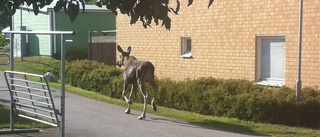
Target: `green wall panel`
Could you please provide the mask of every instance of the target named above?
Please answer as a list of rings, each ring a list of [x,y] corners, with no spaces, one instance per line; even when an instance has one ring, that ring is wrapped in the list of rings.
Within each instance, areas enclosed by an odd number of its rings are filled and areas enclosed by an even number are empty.
[[[20,10],[17,10],[16,14],[14,16],[14,27],[15,29],[22,25],[22,26],[26,26],[26,30],[33,31],[48,31],[49,29],[49,21],[48,14],[45,12],[41,12],[36,16],[33,12],[33,11],[22,10],[22,16],[21,18]],[[50,36],[48,35],[39,35],[31,34],[27,36],[28,45],[27,50],[27,55],[43,55],[47,56],[50,55]],[[22,23],[21,21],[22,18]]]
[[[67,43],[65,44],[67,49],[67,56],[70,56],[72,53],[73,58],[78,58],[75,56],[82,56],[83,58],[87,58],[88,48],[88,31],[116,30],[116,28],[115,15],[110,12],[91,12],[87,11],[84,13],[80,12],[74,22],[71,22],[69,18],[66,14],[65,12],[57,12],[56,15],[56,30],[59,31],[74,31],[76,35],[70,36],[66,36],[65,39],[71,39],[74,41],[71,43]],[[60,53],[60,37],[57,37],[56,41],[57,43],[57,49],[59,55]]]

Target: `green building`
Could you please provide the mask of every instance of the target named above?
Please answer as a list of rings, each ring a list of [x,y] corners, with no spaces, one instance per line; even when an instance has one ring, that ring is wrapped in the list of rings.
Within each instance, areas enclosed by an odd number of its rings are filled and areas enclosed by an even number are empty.
[[[100,8],[95,5],[86,5],[85,8],[86,9],[83,14],[81,8],[76,19],[72,23],[66,13],[62,10],[58,12],[54,12],[55,1],[51,4],[41,9],[39,15],[34,15],[32,7],[23,7],[17,11],[13,18],[13,29],[16,30],[39,31],[74,31],[76,35],[70,36],[65,36],[66,40],[72,40],[72,42],[66,42],[65,46],[66,46],[67,51],[66,55],[68,59],[83,59],[88,57],[88,31],[96,31],[115,30],[116,28],[115,15],[109,10],[104,7]],[[19,39],[14,41],[20,41],[20,37],[23,39],[25,38],[24,42],[18,42],[17,51],[22,50],[21,54],[17,54],[16,56],[23,54],[26,56],[41,56],[60,57],[60,35],[40,35],[32,34],[26,36],[14,36]],[[18,47],[22,44],[21,48]]]

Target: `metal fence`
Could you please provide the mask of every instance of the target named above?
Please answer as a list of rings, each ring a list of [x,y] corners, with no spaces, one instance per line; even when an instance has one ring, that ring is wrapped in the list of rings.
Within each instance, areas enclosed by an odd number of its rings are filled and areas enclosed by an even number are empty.
[[[59,114],[60,116],[61,122],[57,122],[57,126],[59,126],[60,127],[61,137],[65,137],[65,60],[66,62],[65,56],[66,52],[66,48],[64,43],[67,41],[72,41],[70,40],[65,40],[65,35],[72,35],[76,34],[72,31],[2,31],[5,33],[10,33],[10,42],[11,40],[10,47],[9,61],[10,67],[10,69],[13,73],[14,69],[14,43],[13,38],[14,40],[14,34],[29,34],[50,35],[60,35],[61,39],[61,67],[60,71],[61,77],[60,76],[61,90],[61,100],[60,105],[61,103],[60,110]],[[13,122],[13,107],[16,107],[14,103],[13,95],[11,95],[10,104],[11,105],[10,110],[10,131],[8,131],[8,133],[13,133],[18,131],[14,129]],[[48,111],[54,112],[57,116],[57,112],[55,108],[51,108],[53,109]],[[12,90],[10,88],[14,86],[15,85],[8,85],[9,90]],[[9,84],[14,84],[13,79],[11,79]],[[54,119],[49,119],[54,120],[58,121],[57,117],[55,120],[53,116],[52,118]],[[34,106],[30,108],[33,109],[38,106]],[[23,56],[21,56],[21,60],[23,60]],[[6,131],[3,131],[4,134],[7,133]],[[11,88],[15,90],[17,89],[15,88]],[[14,92],[10,91],[10,94]],[[21,132],[25,132],[22,129]],[[25,88],[29,89],[27,87],[23,87]],[[33,119],[36,120],[37,122],[37,119]]]
[[[58,118],[59,110],[56,109],[50,89],[47,80],[44,76],[40,75],[33,74],[21,72],[11,71],[4,71],[6,81],[10,94],[13,106],[16,111],[15,111],[18,116],[22,117],[36,121],[56,127],[60,126],[59,125],[59,120]]]

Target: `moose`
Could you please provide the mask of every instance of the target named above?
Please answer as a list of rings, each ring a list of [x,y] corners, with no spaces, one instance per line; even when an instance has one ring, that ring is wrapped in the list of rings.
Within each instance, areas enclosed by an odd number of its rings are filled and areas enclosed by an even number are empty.
[[[133,97],[133,93],[135,93],[138,87],[139,87],[144,99],[144,106],[142,114],[137,118],[141,120],[146,118],[146,111],[148,98],[148,94],[145,87],[147,81],[150,85],[151,85],[155,92],[154,97],[151,102],[152,107],[155,112],[157,109],[156,102],[155,98],[157,97],[157,93],[158,87],[154,79],[154,74],[155,68],[153,64],[149,61],[137,60],[137,58],[133,56],[130,56],[131,48],[131,46],[128,47],[126,53],[118,44],[117,46],[117,50],[121,53],[118,60],[115,64],[119,67],[124,66],[124,70],[123,75],[124,81],[122,95],[124,99],[128,105],[128,107],[125,111],[126,114],[130,114],[132,101]],[[131,84],[131,91],[129,95],[129,99],[127,98],[125,93],[129,84]]]

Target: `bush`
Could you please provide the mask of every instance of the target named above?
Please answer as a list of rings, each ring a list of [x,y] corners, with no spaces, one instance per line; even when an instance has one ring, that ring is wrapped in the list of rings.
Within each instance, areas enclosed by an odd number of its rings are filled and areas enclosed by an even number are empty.
[[[67,48],[66,51],[66,60],[72,62],[70,61],[82,60],[86,60],[88,57],[88,49],[84,48],[74,48],[70,47],[72,48]],[[51,56],[55,59],[61,59],[61,55],[60,53],[56,53]]]
[[[303,88],[301,94],[301,102],[296,104],[295,97],[295,90],[291,88],[285,87],[278,88],[255,85],[253,82],[245,80],[227,79],[203,78],[198,79],[177,82],[169,79],[157,79],[156,82],[159,86],[157,103],[161,106],[208,115],[231,117],[250,121],[268,123],[289,125],[294,127],[298,122],[301,126],[308,127],[319,127],[320,103],[320,91],[316,88]],[[82,60],[68,63],[67,68],[67,83],[71,85],[103,94],[115,98],[120,98],[122,93],[123,83],[122,70],[92,61]],[[139,90],[136,91],[134,101],[143,103],[142,95]],[[152,98],[154,94],[153,90],[148,83],[146,89],[150,98]],[[149,104],[151,99],[149,99]]]
[[[113,97],[119,97],[119,95],[117,95],[118,91],[120,88],[119,84],[121,77],[122,71],[114,67],[104,65],[104,64],[96,62],[97,61],[79,60],[69,62],[66,68],[66,82],[71,85],[74,86],[84,89],[100,93],[104,95],[110,96]]]
[[[5,39],[5,38],[1,33],[0,35],[0,47],[3,47],[8,44],[9,41]]]
[[[280,124],[295,126],[300,120],[300,126],[309,127],[319,127],[320,91],[313,88],[306,88],[302,90],[302,103],[297,104],[295,100],[295,90],[291,88],[285,87],[278,88],[274,87],[269,87],[256,85],[249,81],[245,80],[225,79],[204,78],[202,79],[184,82],[175,82],[168,80],[159,80],[158,84],[160,85],[159,98],[158,104],[163,106],[183,110],[209,115],[231,117],[233,117],[250,121],[267,123]]]
[[[83,60],[87,58],[88,58],[88,52],[87,50],[89,49],[83,48],[67,48],[66,53],[66,58],[68,61]],[[55,56],[58,58],[60,58],[60,56]]]

